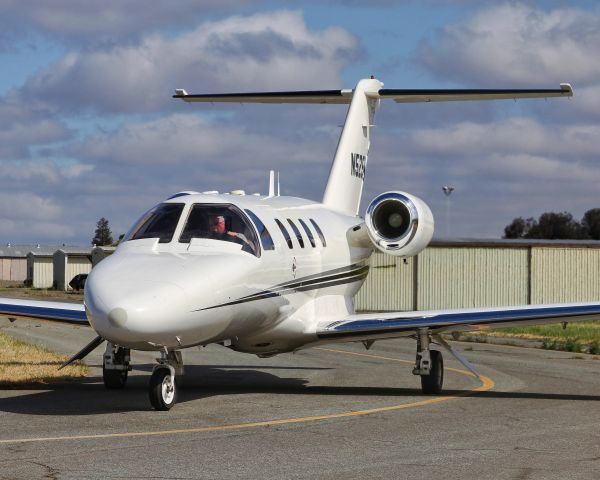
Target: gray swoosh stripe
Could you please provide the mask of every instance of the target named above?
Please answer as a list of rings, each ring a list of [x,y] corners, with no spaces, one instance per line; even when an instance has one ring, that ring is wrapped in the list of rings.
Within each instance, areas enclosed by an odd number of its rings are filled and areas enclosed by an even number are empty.
[[[248,302],[272,297],[285,295],[299,291],[305,291],[332,286],[345,283],[349,283],[365,277],[368,273],[369,267],[365,266],[351,265],[319,274],[307,276],[295,281],[287,282],[276,285],[269,289],[229,302],[195,310],[196,311],[206,310]],[[343,273],[334,273],[343,271]],[[353,270],[348,269],[354,267]]]

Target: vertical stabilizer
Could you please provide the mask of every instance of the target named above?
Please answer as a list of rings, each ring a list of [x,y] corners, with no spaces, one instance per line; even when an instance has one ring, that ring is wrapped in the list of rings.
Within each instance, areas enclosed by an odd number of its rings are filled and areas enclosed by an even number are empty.
[[[330,208],[355,216],[358,213],[366,170],[370,141],[370,132],[373,125],[374,115],[379,103],[378,94],[383,85],[378,79],[362,79],[355,88],[331,168],[323,199],[323,203]]]

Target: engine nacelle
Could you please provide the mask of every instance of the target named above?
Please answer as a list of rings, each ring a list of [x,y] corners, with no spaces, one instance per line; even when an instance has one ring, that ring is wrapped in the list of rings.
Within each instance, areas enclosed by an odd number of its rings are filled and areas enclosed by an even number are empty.
[[[383,193],[376,197],[368,206],[365,217],[365,222],[369,238],[378,250],[394,256],[409,257],[416,255],[424,249],[430,243],[434,230],[434,220],[430,209],[426,203],[417,197],[404,192],[391,191]]]

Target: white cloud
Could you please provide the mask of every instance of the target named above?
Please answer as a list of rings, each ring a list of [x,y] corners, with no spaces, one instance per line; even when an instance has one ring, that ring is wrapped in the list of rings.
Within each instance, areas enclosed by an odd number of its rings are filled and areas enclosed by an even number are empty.
[[[0,217],[4,219],[9,219],[22,221],[41,220],[53,220],[58,218],[62,211],[61,207],[52,199],[42,197],[30,192],[20,192],[12,193],[0,192]]]
[[[170,97],[175,88],[184,87],[191,91],[270,89],[319,88],[340,86],[340,70],[358,53],[357,39],[341,28],[331,27],[321,31],[308,31],[301,12],[279,11],[243,17],[236,16],[219,21],[205,23],[191,31],[172,37],[157,34],[145,36],[139,43],[94,50],[72,51],[57,64],[52,65],[29,80],[21,92],[24,96],[53,102],[63,108],[79,111],[86,106],[100,111],[127,112],[155,111],[173,106],[175,101]]]
[[[251,3],[251,0],[172,0],[168,2],[154,2],[150,4],[145,0],[104,0],[100,2],[83,2],[76,0],[54,0],[50,2],[43,0],[3,0],[2,5],[2,15],[0,23],[5,29],[15,29],[30,28],[62,39],[88,43],[113,42],[119,37],[132,37],[143,31],[173,25],[189,25],[211,11],[222,10]]]
[[[60,119],[54,118],[49,110],[31,102],[21,102],[12,98],[0,98],[0,123],[2,127],[0,131],[0,160],[5,161],[30,157],[30,147],[64,140],[70,137],[72,133]]]
[[[69,149],[70,156],[81,157],[105,166],[110,165],[116,167],[126,165],[176,169],[201,167],[204,174],[215,169],[234,168],[238,171],[245,168],[252,170],[263,168],[275,159],[281,164],[288,164],[296,161],[311,162],[317,161],[311,152],[279,138],[275,135],[270,135],[247,132],[244,127],[219,124],[213,123],[197,115],[187,114],[174,114],[154,120],[129,124],[115,132],[89,137]]]
[[[431,206],[441,235],[445,235],[446,201],[440,186],[450,183],[457,188],[452,197],[452,236],[500,236],[505,225],[518,216],[536,216],[545,211],[570,211],[578,219],[586,209],[600,206],[598,191],[600,172],[598,165],[599,148],[593,139],[600,137],[600,127],[596,125],[569,125],[545,124],[534,119],[516,117],[497,121],[477,122],[464,121],[460,123],[427,128],[417,126],[398,135],[391,129],[382,131],[383,138],[378,138],[370,156],[367,178],[367,199],[382,191],[393,189],[409,191],[424,198]]]
[[[531,118],[513,117],[502,121],[482,123],[464,122],[452,125],[429,129],[418,129],[412,132],[411,137],[413,148],[417,148],[422,153],[431,155],[458,156],[466,160],[484,158],[489,154],[500,153],[508,155],[515,155],[519,154],[562,158],[565,163],[575,158],[591,162],[596,162],[600,150],[594,140],[600,136],[600,125],[578,126],[545,125]]]
[[[597,83],[600,72],[600,62],[594,61],[600,48],[600,14],[573,8],[564,8],[545,11],[521,4],[506,3],[482,9],[461,23],[443,27],[433,39],[423,42],[417,53],[416,62],[441,78],[476,84],[554,85],[563,80],[582,85]]]

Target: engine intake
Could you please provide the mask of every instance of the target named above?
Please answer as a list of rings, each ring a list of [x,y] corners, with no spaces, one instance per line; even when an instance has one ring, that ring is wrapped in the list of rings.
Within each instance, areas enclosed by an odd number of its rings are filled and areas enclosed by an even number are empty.
[[[391,191],[381,194],[374,199],[369,205],[366,212],[365,219],[368,234],[372,242],[378,250],[391,255],[403,257],[408,257],[416,255],[428,245],[433,235],[434,227],[434,220],[431,211],[425,202],[415,196],[402,192]]]

